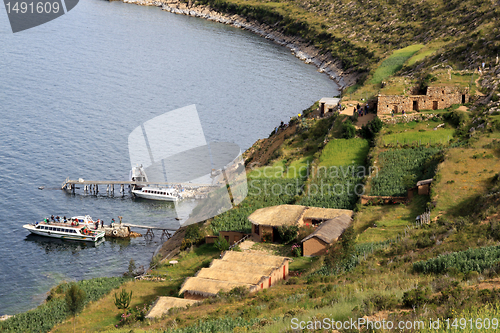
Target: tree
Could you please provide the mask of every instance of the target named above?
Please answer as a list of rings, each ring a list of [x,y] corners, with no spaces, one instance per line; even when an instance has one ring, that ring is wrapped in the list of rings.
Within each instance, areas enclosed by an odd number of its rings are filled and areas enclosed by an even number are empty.
[[[114,294],[115,298],[115,304],[118,309],[127,309],[130,305],[131,300],[132,296],[132,290],[129,294],[124,288],[119,295],[116,293]]]
[[[218,239],[215,240],[214,245],[219,251],[224,251],[228,250],[230,245],[226,239],[220,235],[219,235]]]
[[[341,237],[342,251],[343,257],[346,258],[354,254],[355,250],[355,246],[356,234],[353,227],[349,226],[343,233]]]
[[[75,333],[75,319],[76,315],[83,307],[85,303],[86,296],[85,291],[78,287],[77,283],[73,283],[70,287],[65,294],[65,298],[66,304],[69,310],[73,317],[73,330]]]
[[[325,257],[325,264],[331,268],[336,267],[339,263],[343,262],[348,261],[351,256],[355,253],[355,247],[356,233],[353,227],[349,226],[343,233],[340,240],[336,242],[329,247],[327,255]]]

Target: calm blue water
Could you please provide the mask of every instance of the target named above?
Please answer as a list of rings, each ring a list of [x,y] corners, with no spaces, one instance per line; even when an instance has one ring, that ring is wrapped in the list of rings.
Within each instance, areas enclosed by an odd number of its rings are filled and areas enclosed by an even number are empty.
[[[12,35],[2,2],[0,10],[0,314],[14,314],[37,306],[51,287],[62,281],[120,274],[126,270],[130,259],[146,266],[160,242],[159,236],[150,243],[139,237],[130,241],[107,241],[96,247],[84,244],[60,242],[43,238],[29,237],[22,225],[53,214],[68,216],[86,214],[109,221],[121,214],[126,222],[177,227],[170,204],[134,200],[129,197],[117,198],[71,195],[59,190],[38,190],[39,186],[58,188],[66,177],[90,179],[127,179],[130,167],[127,144],[128,134],[143,122],[168,111],[192,104],[196,104],[208,141],[233,141],[246,150],[255,140],[267,136],[281,120],[285,121],[322,97],[336,95],[337,86],[313,66],[303,64],[285,49],[248,32],[200,19],[167,13],[158,9],[98,0],[83,0],[69,13],[47,24]]]

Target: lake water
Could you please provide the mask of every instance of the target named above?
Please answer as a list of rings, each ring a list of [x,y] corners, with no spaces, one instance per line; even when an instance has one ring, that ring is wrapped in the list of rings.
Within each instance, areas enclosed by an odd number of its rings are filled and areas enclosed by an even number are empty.
[[[128,196],[116,198],[101,196],[72,195],[58,189],[66,177],[102,180],[119,180],[128,178],[130,167],[127,143],[129,133],[143,122],[169,111],[195,103],[208,141],[223,141],[236,143],[244,150],[258,139],[266,137],[282,120],[286,121],[322,97],[337,95],[337,85],[314,67],[303,63],[285,49],[249,32],[201,19],[165,13],[159,9],[98,0],[83,0],[69,13],[44,25],[15,34],[11,31],[2,2],[0,12],[0,315],[25,311],[41,303],[52,286],[63,281],[121,274],[127,270],[129,259],[134,259],[138,265],[147,265],[160,242],[158,235],[152,242],[140,237],[129,241],[107,241],[97,246],[30,237],[22,225],[54,214],[70,216],[88,214],[107,222],[121,214],[126,222],[178,228],[178,222],[174,219],[171,204],[135,200]]]

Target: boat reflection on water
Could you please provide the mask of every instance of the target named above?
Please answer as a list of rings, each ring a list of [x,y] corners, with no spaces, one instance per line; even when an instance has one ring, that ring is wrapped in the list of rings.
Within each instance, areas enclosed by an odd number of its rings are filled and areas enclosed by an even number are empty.
[[[35,243],[43,249],[46,252],[44,253],[69,251],[73,254],[85,249],[94,248],[105,242],[106,240],[102,239],[96,242],[89,242],[70,240],[66,240],[35,235],[34,234],[30,234],[26,236],[25,241],[27,241]]]

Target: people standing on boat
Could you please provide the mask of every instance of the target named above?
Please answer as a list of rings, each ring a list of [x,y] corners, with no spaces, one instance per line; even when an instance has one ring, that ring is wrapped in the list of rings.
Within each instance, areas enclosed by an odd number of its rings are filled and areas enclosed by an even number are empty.
[[[65,215],[63,218],[63,222],[66,223],[67,221],[67,219]]]
[[[60,218],[61,217],[57,216],[55,218],[57,222],[60,222]]]
[[[104,227],[104,220],[100,220],[101,226],[103,229]]]
[[[54,215],[51,215],[50,220],[54,222],[55,222]]]
[[[97,230],[99,226],[99,221],[98,219],[95,223],[95,230]]]

